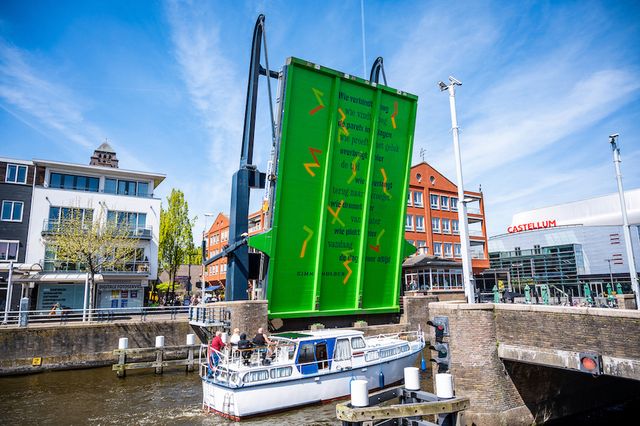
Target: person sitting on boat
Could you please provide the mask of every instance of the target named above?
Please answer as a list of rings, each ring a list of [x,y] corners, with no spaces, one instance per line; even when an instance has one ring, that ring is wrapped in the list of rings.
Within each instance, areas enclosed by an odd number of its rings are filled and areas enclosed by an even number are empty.
[[[247,339],[246,333],[242,333],[238,342],[237,347],[241,353],[244,365],[249,365],[249,360],[252,353],[251,348],[253,348],[253,343]]]
[[[213,365],[217,365],[219,361],[219,352],[221,352],[225,345],[222,339],[222,332],[217,330],[215,336],[212,340],[210,344],[210,352],[212,356],[213,360]]]
[[[231,337],[230,338],[230,344],[233,346],[237,346],[240,339],[240,330],[237,328],[235,328]]]
[[[257,333],[253,339],[253,343],[258,349],[260,353],[263,360],[265,359],[267,355],[271,355],[269,346],[272,343],[268,337],[264,333],[262,327],[259,327]]]

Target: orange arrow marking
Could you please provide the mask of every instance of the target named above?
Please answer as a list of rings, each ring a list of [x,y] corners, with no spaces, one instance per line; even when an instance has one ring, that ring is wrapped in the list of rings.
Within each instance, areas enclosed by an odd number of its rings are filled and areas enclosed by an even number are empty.
[[[306,251],[307,245],[313,236],[314,233],[313,230],[308,227],[309,226],[304,225],[303,227],[304,231],[308,234],[303,243],[300,254],[299,258],[304,258]]]
[[[398,112],[398,103],[396,100],[394,103],[394,112],[391,116],[392,126],[395,130],[396,128],[396,124],[395,117],[397,116]]]
[[[332,221],[332,224],[335,224],[336,220],[343,226],[345,226],[344,222],[339,218],[339,213],[344,203],[344,200],[341,200],[338,207],[335,211],[329,206],[326,207],[334,218]]]
[[[384,235],[385,231],[383,228],[377,236],[376,241],[376,245],[374,246],[370,244],[369,245],[370,248],[377,252],[380,252],[380,240],[383,235]]]
[[[312,88],[312,90],[318,102],[318,105],[309,112],[311,116],[325,107],[322,98],[324,96],[323,92],[319,91],[318,89]]]
[[[316,154],[320,154],[323,152],[322,151],[315,148],[309,147],[309,150],[315,162],[311,163],[305,163],[304,166],[308,173],[313,177],[315,177],[315,172],[310,169],[315,168],[319,168],[320,164],[316,155]]]

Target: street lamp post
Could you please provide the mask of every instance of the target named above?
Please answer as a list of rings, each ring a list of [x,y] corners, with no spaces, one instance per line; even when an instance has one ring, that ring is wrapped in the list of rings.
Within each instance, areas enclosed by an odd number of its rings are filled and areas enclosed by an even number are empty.
[[[613,289],[615,289],[613,282],[613,278],[611,264],[612,259],[605,259],[605,260],[608,264],[609,271],[610,277],[610,282]]]
[[[460,86],[462,83],[450,75],[449,79],[450,83],[449,86],[443,82],[437,83],[442,91],[448,91],[449,95],[454,151],[456,166],[457,182],[458,198],[461,202],[458,210],[459,222],[460,226],[459,228],[461,243],[461,252],[465,293],[468,303],[475,303],[475,284],[471,266],[469,234],[467,215],[467,204],[465,200],[462,170],[462,165],[459,142],[459,130],[457,120],[455,100],[455,86]]]
[[[202,253],[202,257],[201,262],[202,266],[201,275],[201,283],[202,303],[204,303],[206,298],[206,294],[205,271],[205,263],[206,259],[205,258],[207,243],[205,237],[207,229],[207,217],[211,217],[215,216],[211,213],[204,213],[204,226],[202,234],[202,244],[204,244],[204,249]]]
[[[615,168],[617,184],[623,221],[623,230],[625,241],[626,250],[629,267],[632,289],[634,293],[636,302],[636,308],[640,310],[640,293],[636,268],[632,245],[626,205],[622,181],[622,177],[620,169],[620,164],[621,160],[620,155],[620,150],[617,144],[618,133],[609,136],[613,154],[613,160]]]

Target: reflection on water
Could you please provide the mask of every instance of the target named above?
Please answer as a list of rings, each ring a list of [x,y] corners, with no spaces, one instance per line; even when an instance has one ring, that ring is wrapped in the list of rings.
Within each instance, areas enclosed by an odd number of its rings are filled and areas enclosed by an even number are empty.
[[[110,367],[95,369],[51,372],[27,376],[0,378],[0,424],[62,424],[79,425],[88,423],[97,425],[124,424],[159,425],[212,425],[235,424],[212,414],[204,414],[201,409],[202,394],[200,380],[197,374],[173,370],[157,376],[149,372],[128,373],[126,379],[118,379]],[[335,402],[327,404],[309,407],[243,421],[241,425],[298,425],[302,424],[319,425],[340,425],[335,416]],[[425,390],[431,389],[430,377],[423,373],[422,382]]]

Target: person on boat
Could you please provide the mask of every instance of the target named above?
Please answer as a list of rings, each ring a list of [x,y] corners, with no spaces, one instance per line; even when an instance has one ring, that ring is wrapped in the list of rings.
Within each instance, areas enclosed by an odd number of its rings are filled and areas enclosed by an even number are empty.
[[[237,347],[241,353],[244,365],[249,365],[249,360],[252,353],[251,348],[253,348],[253,343],[247,339],[246,333],[242,333],[238,342]]]
[[[233,346],[237,346],[240,339],[240,330],[237,328],[235,328],[231,337],[230,338],[230,344]]]
[[[257,331],[257,333],[253,339],[253,343],[258,349],[260,353],[263,360],[268,356],[271,356],[271,351],[270,347],[269,347],[272,343],[268,337],[264,334],[262,326]]]
[[[222,332],[217,330],[215,336],[212,340],[210,344],[210,352],[213,358],[213,365],[217,365],[219,361],[219,352],[221,352],[225,345],[222,339]]]

